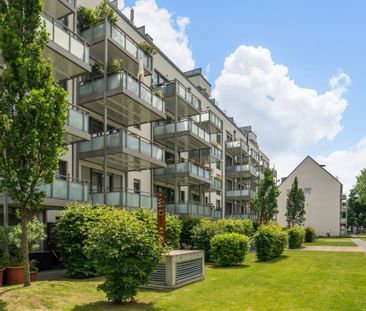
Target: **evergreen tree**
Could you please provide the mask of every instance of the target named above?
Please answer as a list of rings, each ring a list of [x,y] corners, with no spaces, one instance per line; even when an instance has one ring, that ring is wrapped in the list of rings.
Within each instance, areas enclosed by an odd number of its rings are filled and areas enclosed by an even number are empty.
[[[24,265],[24,286],[30,286],[28,237],[27,232],[29,212],[40,208],[44,194],[38,190],[38,186],[43,183],[51,183],[58,165],[58,159],[65,151],[63,140],[64,125],[67,118],[67,105],[66,92],[53,80],[53,71],[51,63],[42,56],[42,52],[46,47],[49,38],[44,25],[41,21],[40,15],[42,11],[43,1],[39,0],[0,0],[0,49],[5,67],[0,77],[0,177],[0,191],[6,191],[17,206],[17,214],[21,218],[22,240],[22,254]]]
[[[299,188],[298,183],[298,179],[296,176],[295,178],[290,191],[287,195],[287,200],[286,209],[287,211],[285,215],[287,218],[288,226],[291,227],[294,225],[303,225],[305,221],[305,197],[303,189]]]

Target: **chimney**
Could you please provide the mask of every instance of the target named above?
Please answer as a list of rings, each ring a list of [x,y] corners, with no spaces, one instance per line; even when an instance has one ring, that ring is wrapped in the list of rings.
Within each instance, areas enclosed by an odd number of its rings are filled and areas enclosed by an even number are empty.
[[[132,23],[133,25],[134,23],[134,10],[135,9],[131,8],[130,15],[130,20]]]

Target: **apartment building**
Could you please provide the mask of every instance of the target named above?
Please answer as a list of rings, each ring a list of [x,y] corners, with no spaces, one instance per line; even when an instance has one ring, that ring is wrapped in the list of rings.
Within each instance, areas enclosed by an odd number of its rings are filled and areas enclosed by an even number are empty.
[[[255,134],[251,126],[239,126],[223,111],[210,96],[212,86],[203,76],[200,68],[183,73],[157,46],[157,53],[151,56],[140,44],[145,43],[154,46],[153,39],[146,33],[143,26],[137,27],[131,19],[118,10],[116,0],[109,3],[119,18],[114,25],[105,19],[80,31],[77,26],[77,8],[75,0],[46,0],[42,17],[51,36],[45,54],[53,61],[55,79],[68,91],[70,104],[69,119],[66,125],[65,142],[68,146],[68,153],[60,159],[60,166],[53,183],[40,187],[45,191],[44,210],[40,216],[46,224],[54,223],[61,209],[73,201],[111,204],[128,208],[155,208],[157,204],[155,193],[162,190],[165,194],[167,211],[175,214],[212,218],[254,218],[249,203],[256,193],[258,181],[263,177],[263,170],[270,167],[270,161],[260,148]],[[3,223],[16,223],[12,207],[15,203],[3,193],[0,200]],[[94,9],[102,0],[78,0],[77,5]],[[109,64],[114,60],[123,60],[123,70],[109,71]]]
[[[328,232],[332,236],[341,236],[346,235],[347,218],[346,201],[346,197],[343,193],[343,187],[340,181],[326,170],[324,166],[319,164],[308,155],[283,181],[279,187],[280,193],[278,200],[278,206],[279,212],[277,216],[278,223],[283,226],[287,226],[286,215],[286,210],[287,194],[290,190],[295,177],[298,177],[299,187],[304,190],[305,198],[305,226],[312,226],[317,230],[317,234],[321,236],[327,236]]]

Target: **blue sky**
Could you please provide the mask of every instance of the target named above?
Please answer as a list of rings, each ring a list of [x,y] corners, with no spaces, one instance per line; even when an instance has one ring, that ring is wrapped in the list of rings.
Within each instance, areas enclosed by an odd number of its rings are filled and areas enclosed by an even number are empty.
[[[189,0],[182,1],[174,0],[143,0],[133,1],[125,0],[125,5],[130,6],[145,2],[154,2],[159,9],[166,9],[171,15],[170,21],[173,28],[178,29],[177,18],[184,16],[190,19],[183,30],[196,67],[206,68],[208,64],[211,68],[208,77],[213,86],[222,73],[225,59],[234,53],[239,46],[263,47],[269,50],[274,63],[287,66],[289,78],[302,88],[311,89],[321,94],[330,90],[329,81],[336,74],[342,72],[352,80],[340,97],[348,102],[346,109],[336,115],[343,119],[337,123],[344,128],[338,131],[331,139],[324,137],[307,142],[302,148],[285,148],[286,156],[291,155],[291,164],[295,165],[298,160],[309,154],[327,164],[334,174],[345,179],[348,188],[364,163],[361,158],[364,154],[364,148],[359,146],[366,135],[366,128],[363,121],[366,111],[366,107],[363,103],[364,98],[366,63],[363,59],[366,55],[366,40],[364,40],[366,25],[366,1],[334,1],[327,0],[317,1],[249,0],[245,1]],[[271,153],[271,146],[263,146],[270,157],[274,157],[279,163],[283,157],[289,164],[289,159],[278,154],[278,150]],[[347,170],[337,169],[345,160],[358,163]],[[261,132],[261,124],[253,124],[253,128]],[[151,25],[150,30],[159,38],[159,33]],[[289,166],[283,169],[283,174],[287,174],[291,167]],[[237,115],[234,107],[230,115]],[[325,118],[319,122],[327,122],[330,120]],[[174,59],[175,55],[170,52],[169,56]],[[147,30],[149,33],[149,21],[147,21]],[[158,19],[150,23],[159,23]],[[339,152],[343,152],[343,156],[339,156]],[[180,54],[177,48],[176,54]]]

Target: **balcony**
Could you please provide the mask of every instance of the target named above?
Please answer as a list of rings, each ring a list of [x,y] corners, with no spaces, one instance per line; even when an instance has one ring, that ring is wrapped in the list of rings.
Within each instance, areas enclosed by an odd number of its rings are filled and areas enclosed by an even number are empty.
[[[245,141],[243,140],[236,140],[238,141],[234,141],[226,142],[226,153],[227,153],[234,156],[249,156],[249,148]]]
[[[201,167],[195,164],[190,161],[186,162],[172,164],[168,164],[166,168],[160,168],[154,170],[154,180],[169,184],[189,185],[210,184],[212,183],[212,178],[210,169]]]
[[[246,178],[253,178],[257,177],[257,171],[254,167],[254,166],[248,164],[246,165],[242,165],[226,166],[226,176],[233,178],[237,178],[241,177]]]
[[[140,48],[138,44],[121,29],[117,25],[113,25],[107,21],[103,21],[95,24],[85,30],[81,31],[81,36],[88,41],[91,42],[91,53],[95,59],[101,63],[104,63],[105,59],[105,49],[106,39],[107,37],[108,51],[108,58],[111,60],[115,58],[122,58],[126,71],[133,73],[137,76],[140,58],[144,66],[144,75],[150,75],[152,72],[152,57]]]
[[[206,130],[210,133],[213,134],[213,133],[222,132],[223,128],[223,121],[215,114],[211,111],[206,111],[192,117],[192,119],[196,121],[198,123]]]
[[[75,0],[46,0],[44,3],[44,10],[48,13],[53,16],[57,19],[59,19],[68,15],[76,13],[75,12]]]
[[[226,199],[229,200],[249,200],[255,197],[256,193],[255,191],[247,189],[241,189],[237,190],[227,190],[226,193]]]
[[[264,179],[264,173],[260,171],[257,172],[257,176],[260,180]]]
[[[212,189],[216,191],[217,189],[217,191],[221,191],[222,189],[222,180],[218,178],[214,177],[216,178],[213,178],[212,183]]]
[[[105,140],[106,138],[106,158],[108,167],[124,171],[136,171],[160,167],[166,167],[164,153],[163,149],[139,136],[124,130],[112,130],[114,131],[109,131],[105,137],[103,133],[93,134],[91,141],[88,141],[79,143],[79,157],[93,163],[103,165],[104,161],[104,154]]]
[[[212,207],[207,205],[203,205],[199,203],[192,203],[186,202],[184,203],[179,203],[173,204],[175,203],[166,204],[166,210],[168,213],[175,214],[185,215],[189,216],[205,218],[210,218],[217,219],[221,218],[221,211],[217,211]]]
[[[222,151],[212,145],[211,146],[210,148],[203,149],[197,150],[199,149],[191,150],[189,152],[189,159],[193,159],[205,163],[215,163],[219,161],[222,161]]]
[[[347,218],[340,218],[340,224],[343,225],[347,225]]]
[[[201,103],[199,99],[195,96],[178,81],[174,80],[163,85],[160,88],[164,95],[166,103],[166,108],[171,114],[176,115],[181,118],[184,117],[196,115],[201,112]]]
[[[108,119],[112,120],[120,125],[127,126],[160,120],[165,118],[165,104],[163,99],[150,90],[150,88],[124,71],[123,73],[115,73],[108,75],[107,84],[107,109]],[[104,109],[103,97],[105,88],[104,77],[100,77],[95,79],[81,82],[79,86],[79,104],[100,115],[103,115]]]
[[[56,206],[63,207],[67,205],[68,203],[73,201],[78,202],[86,202],[88,199],[88,182],[71,178],[64,176],[57,176],[51,184],[47,184],[39,186],[38,189],[45,193],[45,197],[43,205],[50,206]]]
[[[43,12],[41,18],[45,22],[46,30],[49,34],[49,41],[47,45],[47,48],[44,53],[46,57],[49,57],[52,61],[55,80],[59,81],[73,78],[91,70],[89,63],[89,47],[86,41],[73,32],[56,19]],[[53,0],[57,2],[59,0]]]
[[[157,209],[157,200],[156,196],[149,194],[140,193],[136,193],[132,190],[118,189],[114,189],[110,190],[106,193],[106,203],[104,200],[104,192],[93,192],[89,194],[89,199],[94,205],[101,204],[107,204],[107,205],[123,207],[128,208],[136,208]]]
[[[346,200],[347,199],[347,195],[345,194],[341,194],[340,197],[341,200]]]
[[[260,156],[254,149],[250,149],[250,157],[255,163],[259,165],[260,163]]]
[[[210,134],[198,126],[194,121],[190,120],[180,121],[180,122],[164,124],[155,126],[153,131],[154,135],[154,139],[160,143],[174,150],[176,143],[179,152],[206,148],[210,146]]]
[[[90,140],[91,138],[89,131],[89,114],[82,109],[73,105],[69,104],[68,119],[66,123],[64,137],[64,141],[66,144],[70,144],[78,142],[85,140]]]

